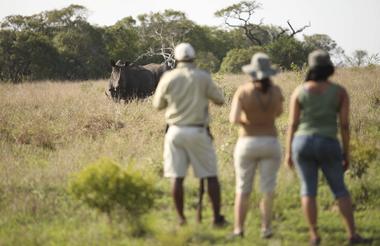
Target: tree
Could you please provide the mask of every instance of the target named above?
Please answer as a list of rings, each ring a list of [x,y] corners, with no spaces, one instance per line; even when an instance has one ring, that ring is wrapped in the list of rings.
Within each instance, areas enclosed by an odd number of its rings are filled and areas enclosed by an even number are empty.
[[[380,63],[380,57],[379,53],[374,54],[370,54],[365,50],[355,50],[352,54],[352,56],[346,56],[346,61],[350,66],[359,67],[378,64]]]
[[[20,43],[23,43],[21,49],[24,50],[24,56],[18,58],[24,60],[28,65],[23,75],[23,79],[28,80],[33,80],[52,79],[56,78],[59,73],[61,61],[61,59],[58,52],[46,36],[39,35],[35,33],[27,32],[19,33]],[[20,40],[24,39],[24,41]]]
[[[136,26],[136,21],[131,17],[125,17],[114,25],[105,28],[103,36],[109,58],[110,57],[113,59],[119,59],[131,61],[137,58],[140,52],[140,42],[138,34],[138,30]]]
[[[40,14],[35,14],[37,15],[27,16],[17,15],[13,15],[5,17],[3,21],[1,23],[1,29],[5,30],[20,31],[30,31],[41,32],[44,28],[44,19],[42,15]]]
[[[54,35],[54,33],[63,29],[74,25],[78,22],[86,21],[88,13],[88,10],[83,6],[73,4],[65,8],[58,10],[45,11],[31,16],[13,15],[5,17],[3,21],[1,22],[0,27],[5,30],[22,31],[29,31],[38,32],[48,36]]]
[[[199,51],[201,52],[197,52],[196,59],[196,63],[199,68],[204,69],[211,72],[217,72],[219,68],[220,62],[216,56],[211,52]]]
[[[0,46],[4,47],[0,50],[1,64],[1,78],[18,82],[22,80],[49,79],[84,79],[104,77],[107,71],[108,57],[107,51],[104,44],[103,36],[104,30],[90,25],[86,20],[87,16],[87,9],[79,5],[71,5],[67,7],[59,10],[46,11],[32,16],[24,16],[18,15],[6,17],[1,23],[1,35]],[[8,34],[10,37],[3,37]]]
[[[169,9],[162,12],[139,15],[138,18],[139,23],[138,27],[140,40],[142,49],[148,51],[137,58],[140,59],[160,55],[166,60],[172,61],[174,48],[179,43],[183,41],[185,37],[195,25],[192,21],[188,20],[185,13]]]
[[[340,67],[344,66],[345,65],[346,57],[345,52],[342,47],[337,46],[336,48],[331,51],[330,52],[331,59],[335,66]]]
[[[211,71],[218,71],[220,66],[221,62],[226,55],[228,51],[234,48],[247,48],[251,45],[242,32],[238,29],[228,31],[219,29],[214,27],[194,25],[194,26],[185,37],[183,41],[186,42],[191,43],[195,49],[197,54],[197,61],[201,67],[207,69]],[[211,59],[209,65],[206,64],[207,60],[205,59]]]
[[[43,12],[43,16],[45,17],[47,25],[51,27],[62,28],[68,27],[73,25],[78,22],[82,22],[87,20],[88,13],[88,9],[86,7],[79,5],[71,4],[71,5],[65,8],[59,10],[55,10]]]
[[[234,4],[230,6],[215,12],[215,16],[219,17],[223,17],[226,25],[230,27],[242,29],[250,41],[254,44],[263,45],[262,40],[257,37],[258,33],[262,32],[260,25],[262,24],[262,20],[257,24],[252,23],[252,17],[256,10],[260,8],[261,4],[255,1],[241,1],[240,3]]]
[[[242,49],[233,49],[228,52],[225,58],[224,58],[220,68],[220,71],[226,73],[240,73],[241,71],[242,66],[248,64],[250,61],[253,54],[258,52],[263,51],[263,48],[259,46],[251,46],[250,48]]]
[[[310,27],[310,24],[302,27],[298,29],[294,29],[289,20],[287,22],[288,28],[268,26],[264,26],[262,18],[258,23],[254,23],[253,18],[256,11],[262,7],[260,3],[254,0],[252,1],[242,1],[238,3],[225,8],[215,12],[215,17],[223,17],[226,25],[229,27],[242,29],[247,37],[252,43],[252,44],[261,46],[277,40],[278,39],[284,37],[292,37],[299,33],[303,31],[308,27]]]
[[[241,65],[248,62],[253,53],[259,51],[267,51],[277,64],[285,68],[290,68],[292,63],[301,66],[305,62],[308,52],[317,48],[328,50],[334,59],[335,54],[339,57],[356,64],[360,61],[357,56],[347,58],[343,51],[328,35],[320,34],[305,36],[304,44],[294,38],[296,34],[301,32],[310,25],[295,29],[288,20],[286,29],[280,26],[264,24],[262,20],[255,21],[256,11],[260,9],[262,5],[256,1],[242,1],[216,12],[216,16],[223,17],[228,28],[224,29],[215,27],[197,25],[186,17],[185,13],[170,9],[159,12],[139,15],[136,20],[129,16],[122,19],[111,26],[103,27],[93,26],[87,22],[88,10],[82,5],[71,5],[65,8],[46,11],[30,16],[15,15],[4,18],[0,23],[0,79],[14,81],[44,79],[88,79],[103,78],[109,73],[108,58],[120,59],[139,64],[158,63],[165,61],[174,64],[174,47],[181,42],[188,42],[193,45],[197,53],[197,62],[199,66],[213,72],[219,70],[226,72],[240,72]],[[380,57],[376,54],[372,56],[368,55],[364,58],[366,63],[377,63]]]
[[[376,54],[370,54],[367,59],[367,64],[368,66],[372,65],[376,65],[380,64],[380,54],[378,53],[374,53]]]
[[[26,79],[31,80],[51,78],[54,78],[57,72],[59,61],[59,54],[46,37],[36,34],[38,33],[24,31],[20,32],[6,30],[2,30],[0,33],[0,78],[3,82],[9,80],[16,83]]]
[[[305,45],[309,47],[312,50],[320,49],[325,51],[327,52],[331,52],[338,47],[336,42],[327,35],[325,34],[314,34],[309,36],[305,35],[304,34],[304,39]]]
[[[108,56],[105,45],[102,38],[102,29],[96,28],[92,26],[88,23],[83,21],[79,22],[74,26],[58,33],[55,36],[53,40],[55,46],[61,55],[64,61],[64,65],[62,67],[62,74],[64,75],[64,79],[86,79],[104,77],[108,70]]]
[[[309,53],[309,49],[303,45],[303,43],[299,41],[294,38],[289,38],[283,37],[268,45],[265,48],[266,51],[271,58],[273,63],[278,65],[286,69],[292,69],[292,64],[301,67],[306,63],[308,54]]]

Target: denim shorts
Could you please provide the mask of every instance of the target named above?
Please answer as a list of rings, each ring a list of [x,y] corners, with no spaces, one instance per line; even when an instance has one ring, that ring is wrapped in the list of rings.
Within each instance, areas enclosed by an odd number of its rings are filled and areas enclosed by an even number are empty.
[[[342,151],[339,143],[337,139],[315,135],[307,135],[295,136],[292,143],[292,157],[296,167],[301,183],[301,196],[311,196],[315,197],[317,195],[318,177],[318,169],[321,169],[335,198],[343,197],[349,195],[349,193],[344,182],[344,171],[342,163]]]

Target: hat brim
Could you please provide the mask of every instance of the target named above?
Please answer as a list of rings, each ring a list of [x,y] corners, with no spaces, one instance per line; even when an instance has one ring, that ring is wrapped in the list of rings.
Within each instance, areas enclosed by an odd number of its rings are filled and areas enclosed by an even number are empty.
[[[271,67],[265,70],[258,70],[252,65],[250,64],[242,66],[242,70],[243,72],[250,75],[253,79],[260,80],[276,75],[279,71],[275,67]]]

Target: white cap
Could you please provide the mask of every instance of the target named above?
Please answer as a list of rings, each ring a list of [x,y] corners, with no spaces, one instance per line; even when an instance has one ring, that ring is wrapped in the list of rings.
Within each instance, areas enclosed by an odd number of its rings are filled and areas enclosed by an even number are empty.
[[[195,56],[195,51],[193,47],[188,43],[181,43],[175,47],[174,54],[175,59],[178,61],[190,61],[194,60]]]

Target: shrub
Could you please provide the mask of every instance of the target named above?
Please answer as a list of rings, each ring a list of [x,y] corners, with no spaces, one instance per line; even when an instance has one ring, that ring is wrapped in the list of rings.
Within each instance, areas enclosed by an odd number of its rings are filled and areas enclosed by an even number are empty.
[[[73,177],[69,184],[69,193],[89,206],[107,214],[111,220],[111,213],[115,210],[120,208],[129,217],[138,218],[143,214],[149,211],[154,204],[155,192],[152,182],[143,177],[142,174],[131,168],[126,169],[111,160],[106,158],[103,158],[88,166]]]
[[[372,174],[375,172],[378,160],[378,154],[375,145],[370,144],[370,142],[365,143],[357,139],[353,139],[350,146],[352,150],[351,151],[351,158],[350,167],[348,171],[348,176],[352,179],[350,183],[350,191],[352,196],[355,203],[356,209],[365,209],[372,206],[376,207],[376,204],[379,204],[378,200],[377,195],[379,189],[379,185],[375,182],[373,182],[373,178],[377,178]]]
[[[279,39],[272,43],[266,46],[265,49],[268,54],[272,60],[272,63],[280,66],[285,69],[294,69],[296,66],[300,68],[305,64],[307,60],[307,56],[310,50],[306,47],[299,41],[293,38],[285,37]]]
[[[376,109],[380,108],[380,92],[376,91],[370,96],[370,104],[372,109]]]
[[[226,56],[223,60],[220,68],[220,72],[227,73],[240,73],[241,71],[241,67],[249,63],[253,55],[254,54],[260,51],[264,50],[260,47],[257,46],[253,46],[247,49],[233,49],[228,52]]]
[[[197,66],[202,69],[206,70],[212,73],[213,73],[217,72],[220,64],[220,62],[216,56],[211,52],[199,52],[197,55],[196,60]]]
[[[375,161],[377,156],[377,152],[375,148],[373,146],[358,142],[360,141],[355,140],[351,142],[351,165],[349,169],[349,175],[353,178],[360,179],[367,173],[369,166],[370,168],[371,163]]]

